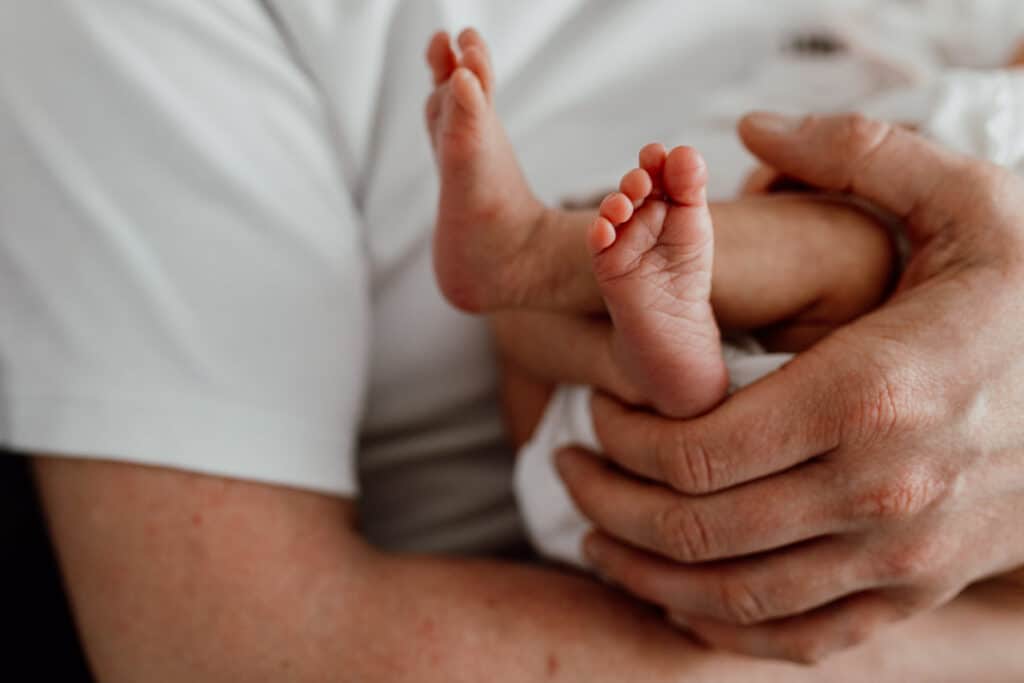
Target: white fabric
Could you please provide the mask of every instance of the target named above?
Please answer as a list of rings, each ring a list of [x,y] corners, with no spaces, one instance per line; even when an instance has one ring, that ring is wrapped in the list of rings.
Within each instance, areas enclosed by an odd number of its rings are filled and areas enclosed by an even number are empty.
[[[1016,70],[992,73],[976,72],[957,72],[941,78],[935,89],[934,105],[923,123],[923,131],[934,139],[957,151],[987,160],[1024,175],[1024,71]]]
[[[546,558],[579,567],[587,566],[580,550],[583,538],[591,526],[579,512],[555,469],[554,454],[567,446],[577,446],[599,454],[601,447],[593,423],[590,406],[593,393],[592,387],[577,385],[562,385],[557,388],[547,406],[542,419],[531,438],[519,451],[515,473],[515,489],[528,535],[535,548]]]
[[[894,77],[914,82],[938,76],[949,67],[994,69],[1006,66],[1023,37],[1021,32],[1024,27],[1024,3],[1013,0],[871,0],[849,3],[851,7],[825,11],[822,23],[838,33],[857,53]]]
[[[350,494],[356,487],[351,454],[364,392],[370,315],[366,264],[359,234],[360,219],[341,177],[320,95],[283,48],[270,20],[254,3],[101,3],[66,2],[0,2],[0,343],[5,444],[22,450],[138,461]]]
[[[558,387],[547,407],[541,422],[530,440],[520,451],[516,467],[515,486],[529,537],[535,548],[548,559],[583,568],[588,566],[581,549],[581,542],[591,526],[578,510],[555,469],[553,457],[560,449],[574,445],[599,453],[601,449],[593,423],[590,406],[593,392],[590,387],[570,385]],[[731,381],[730,391],[741,388],[776,370],[790,359],[790,354],[766,354],[751,341],[742,346],[727,345],[724,350]]]

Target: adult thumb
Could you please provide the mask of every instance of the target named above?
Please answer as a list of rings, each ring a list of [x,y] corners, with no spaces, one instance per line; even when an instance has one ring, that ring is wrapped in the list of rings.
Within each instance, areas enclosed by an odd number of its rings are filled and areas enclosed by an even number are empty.
[[[969,180],[967,158],[945,149],[902,127],[865,117],[858,114],[794,118],[766,112],[757,112],[747,116],[740,122],[739,133],[745,145],[760,160],[784,174],[822,190],[848,193],[864,199],[908,223],[912,239],[926,239],[947,224],[950,211],[961,207],[946,206],[946,188]]]

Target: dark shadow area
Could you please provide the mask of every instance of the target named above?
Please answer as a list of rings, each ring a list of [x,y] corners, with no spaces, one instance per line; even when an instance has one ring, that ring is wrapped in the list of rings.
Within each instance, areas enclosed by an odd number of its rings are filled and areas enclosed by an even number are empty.
[[[5,634],[0,641],[0,681],[58,681],[62,683],[92,683],[73,623],[26,459],[0,452],[0,603],[4,608],[0,614],[3,624],[0,631]]]

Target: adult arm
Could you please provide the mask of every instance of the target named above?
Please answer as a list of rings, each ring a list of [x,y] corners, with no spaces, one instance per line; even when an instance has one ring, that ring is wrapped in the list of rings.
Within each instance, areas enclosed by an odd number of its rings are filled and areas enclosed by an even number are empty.
[[[588,666],[651,672],[650,680],[671,680],[696,654],[681,638],[590,581],[480,563],[382,557],[359,539],[343,496],[355,495],[354,441],[365,385],[370,330],[366,251],[352,187],[359,159],[349,146],[370,135],[358,126],[359,78],[337,75],[353,105],[337,116],[266,10],[270,3],[149,0],[100,3],[57,1],[0,5],[0,380],[3,408],[0,440],[25,452],[62,454],[63,458],[39,460],[38,478],[81,632],[102,681],[349,680],[489,680],[491,667],[522,679],[546,672],[551,645],[559,646],[553,665],[599,681]],[[340,4],[347,37],[331,49],[344,68],[372,75],[374,40],[360,13]],[[281,488],[231,480],[241,478],[277,482]],[[303,3],[277,3],[287,12],[302,12]],[[135,464],[70,460],[77,455]],[[570,618],[572,599],[589,606]],[[298,492],[299,487],[333,493],[336,497]],[[597,653],[585,652],[584,633]]]
[[[604,531],[587,547],[596,565],[637,594],[684,616],[690,627],[714,643],[758,655],[810,660],[863,639],[880,626],[945,605],[968,584],[1024,565],[1024,539],[1018,531],[1024,516],[1024,437],[1021,351],[1024,279],[1024,182],[1006,171],[944,151],[905,130],[854,116],[790,122],[772,116],[747,120],[742,133],[756,155],[788,175],[823,189],[850,192],[871,200],[906,221],[914,252],[896,296],[881,310],[836,333],[780,371],[736,395],[715,412],[690,422],[669,422],[601,397],[594,405],[595,423],[608,456],[627,470],[666,483],[667,487],[625,478],[588,454],[570,452],[561,461],[567,482],[582,510]]]
[[[288,489],[130,465],[38,457],[35,470],[77,620],[95,674],[102,682],[307,681],[497,681],[541,680],[640,681],[721,680],[712,676],[729,658],[711,657],[664,624],[657,616],[590,579],[549,570],[484,561],[384,555],[370,548],[357,535],[352,505],[341,499]]]
[[[869,673],[880,682],[922,679],[932,673],[970,672],[974,681],[998,671],[1024,672],[1024,664],[1016,654],[1013,605],[1024,607],[1024,592],[973,596],[938,614],[895,631],[893,637],[829,662],[826,669],[813,670],[704,650],[665,626],[661,617],[588,578],[548,569],[487,561],[383,555],[359,540],[351,505],[343,500],[300,491],[144,467],[39,457],[34,468],[86,651],[99,682],[198,683],[228,681],[482,681],[758,681],[861,680]]]

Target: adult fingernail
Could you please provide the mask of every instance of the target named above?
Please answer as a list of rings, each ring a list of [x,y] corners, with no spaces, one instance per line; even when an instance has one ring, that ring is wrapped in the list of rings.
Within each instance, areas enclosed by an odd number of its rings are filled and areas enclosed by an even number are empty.
[[[772,112],[757,112],[747,116],[745,122],[747,126],[760,132],[777,135],[790,134],[796,132],[802,124],[803,120],[801,117],[797,117],[780,114]]]

